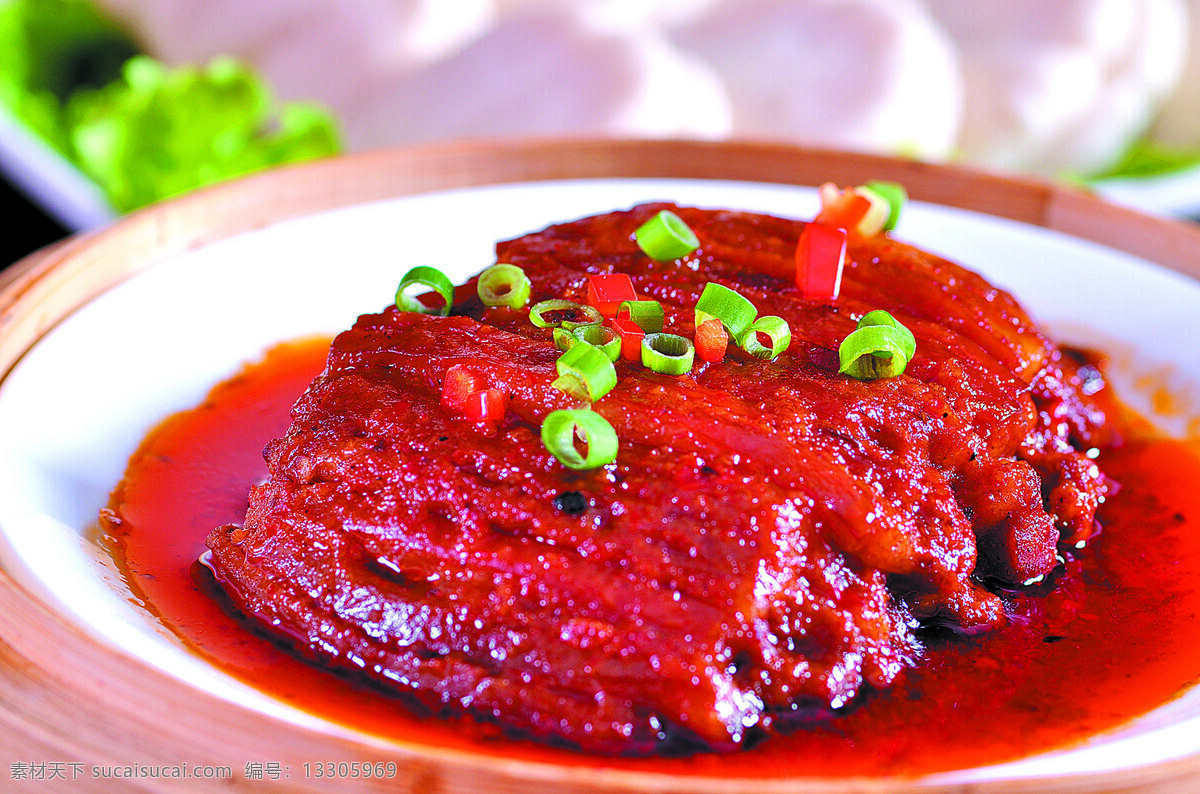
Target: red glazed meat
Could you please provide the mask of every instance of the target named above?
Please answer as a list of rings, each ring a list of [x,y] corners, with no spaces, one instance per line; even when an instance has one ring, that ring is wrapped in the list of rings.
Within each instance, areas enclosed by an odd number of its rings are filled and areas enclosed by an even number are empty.
[[[526,312],[462,301],[448,319],[388,310],[364,317],[334,341],[326,369],[294,407],[292,429],[266,449],[270,478],[252,492],[245,525],[220,527],[208,538],[217,577],[243,612],[324,664],[357,672],[434,712],[469,713],[527,736],[607,754],[701,747],[724,751],[790,723],[831,715],[921,660],[920,625],[934,623],[977,634],[1006,620],[997,589],[1039,581],[1059,565],[1059,547],[1084,543],[1094,534],[1094,511],[1111,487],[1085,450],[1112,442],[1106,427],[1106,388],[1098,370],[1052,345],[1010,296],[973,273],[885,237],[851,238],[841,296],[836,302],[804,300],[794,285],[793,256],[802,222],[744,213],[673,208],[695,230],[702,247],[680,262],[651,262],[636,246],[631,233],[663,205],[650,205],[561,225],[498,245],[498,260],[521,266],[533,282],[533,301],[557,297],[585,301],[588,274],[628,273],[640,296],[664,303],[667,330],[691,336],[692,307],[708,280],[728,285],[792,326],[792,346],[772,363],[732,350],[721,363],[698,363],[690,375],[666,377],[620,360],[618,386],[593,406],[617,431],[621,447],[616,463],[582,473],[565,468],[541,444],[538,427],[548,412],[577,405],[553,386],[557,355],[549,330],[532,326]],[[837,348],[862,313],[886,308],[916,334],[917,353],[901,377],[864,383],[837,374]],[[444,376],[457,363],[509,397],[503,421],[472,423],[440,401]]]

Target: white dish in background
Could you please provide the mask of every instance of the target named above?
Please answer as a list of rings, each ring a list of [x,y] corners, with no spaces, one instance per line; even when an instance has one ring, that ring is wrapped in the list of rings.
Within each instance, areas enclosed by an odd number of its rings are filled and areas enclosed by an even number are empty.
[[[29,131],[0,104],[0,173],[49,215],[70,231],[81,231],[101,227],[116,218],[117,214],[96,184],[55,150]]]
[[[1092,186],[1096,193],[1113,202],[1154,214],[1200,220],[1200,164],[1176,172],[1153,177],[1135,178],[1116,178],[1097,181]]]
[[[340,736],[351,731],[297,711],[228,677],[187,652],[98,567],[80,535],[96,518],[144,434],[163,417],[198,403],[210,387],[278,341],[314,333],[331,334],[390,302],[398,277],[415,264],[436,264],[459,279],[492,263],[494,242],[570,218],[658,199],[811,218],[818,206],[815,190],[788,186],[673,180],[594,180],[505,185],[407,197],[286,221],[170,258],[103,294],[61,323],[29,351],[0,387],[0,555],[6,570],[59,607],[88,632],[202,689],[286,720]],[[1143,356],[1116,356],[1125,376],[1122,396],[1134,398],[1131,381],[1169,361],[1177,393],[1199,382],[1200,284],[1126,254],[1035,227],[960,210],[916,203],[907,208],[896,236],[961,262],[1015,293],[1036,318],[1070,342],[1095,344],[1099,329],[1103,347],[1143,351]],[[969,781],[1122,768],[1200,753],[1200,689],[1128,727],[1081,747],[1008,764],[939,776],[940,780]]]

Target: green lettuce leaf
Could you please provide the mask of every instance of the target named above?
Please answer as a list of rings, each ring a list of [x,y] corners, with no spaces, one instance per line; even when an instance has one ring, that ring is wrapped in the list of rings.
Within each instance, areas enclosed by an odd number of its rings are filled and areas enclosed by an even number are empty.
[[[128,32],[84,0],[12,0],[0,3],[0,100],[14,116],[60,151],[69,153],[62,118],[62,103],[80,87],[100,87],[119,77],[122,64],[139,51],[139,46]]]
[[[1128,148],[1121,158],[1103,171],[1090,177],[1094,180],[1125,178],[1141,178],[1161,176],[1182,171],[1200,164],[1200,149],[1172,147],[1146,139],[1137,141]]]
[[[335,154],[342,149],[337,123],[328,111],[315,104],[295,103],[279,107],[267,82],[250,67],[229,58],[217,58],[205,67],[168,67],[140,53],[137,43],[122,27],[84,0],[0,0],[0,101],[18,119],[95,180],[117,210],[124,212],[199,187],[274,165]]]
[[[199,187],[278,164],[335,154],[341,147],[337,126],[331,114],[314,104],[294,103],[277,110],[270,88],[251,68],[230,58],[216,58],[204,68],[186,67],[168,68],[144,55],[127,61],[121,79],[98,90],[76,92],[66,106],[66,124],[72,149],[79,167],[101,185],[117,209],[124,212]]]

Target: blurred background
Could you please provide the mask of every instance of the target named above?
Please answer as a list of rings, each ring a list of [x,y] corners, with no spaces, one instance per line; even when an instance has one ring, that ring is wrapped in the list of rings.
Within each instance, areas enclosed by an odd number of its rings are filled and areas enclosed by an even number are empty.
[[[76,230],[96,228],[131,210],[190,189],[281,163],[353,151],[467,137],[554,135],[773,140],[968,164],[995,171],[1070,181],[1149,212],[1186,218],[1200,217],[1200,0],[486,0],[0,0],[0,194],[15,214],[0,242],[0,267]]]

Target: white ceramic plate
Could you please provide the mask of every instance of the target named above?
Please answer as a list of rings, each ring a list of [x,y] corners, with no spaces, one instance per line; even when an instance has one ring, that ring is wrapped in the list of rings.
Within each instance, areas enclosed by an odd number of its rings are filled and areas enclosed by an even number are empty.
[[[336,333],[360,314],[388,304],[399,276],[414,264],[439,264],[454,277],[464,277],[493,262],[492,244],[554,222],[656,199],[811,217],[817,209],[815,190],[783,186],[672,180],[606,180],[523,184],[429,194],[358,206],[280,223],[171,258],[100,296],[55,328],[25,356],[0,388],[0,554],[6,569],[94,634],[195,686],[284,719],[341,735],[348,730],[292,709],[223,675],[187,652],[137,606],[81,539],[123,473],[127,460],[147,431],[165,416],[197,404],[210,387],[278,341],[314,333]],[[913,203],[908,207],[896,236],[964,263],[1014,292],[1034,315],[1062,339],[1115,350],[1124,396],[1138,403],[1133,383],[1163,385],[1186,396],[1200,379],[1200,322],[1200,284],[1128,255],[1035,227],[960,210]],[[1135,724],[1072,751],[950,775],[956,781],[1112,769],[1200,753],[1200,691],[1195,691]],[[1185,411],[1165,419],[1182,428],[1195,412]]]

